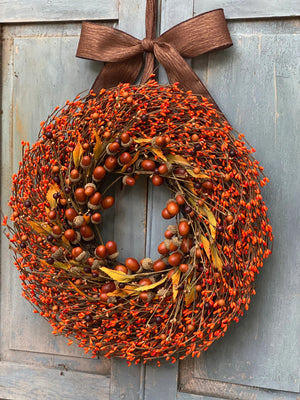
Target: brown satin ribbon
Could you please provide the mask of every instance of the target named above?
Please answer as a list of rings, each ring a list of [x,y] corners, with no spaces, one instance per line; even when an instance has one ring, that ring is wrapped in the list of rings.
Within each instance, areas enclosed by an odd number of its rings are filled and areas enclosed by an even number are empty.
[[[232,45],[232,43],[224,15],[223,9],[218,9],[202,14],[178,24],[155,39],[156,13],[156,0],[148,0],[146,12],[146,39],[140,40],[120,30],[83,21],[80,39],[76,56],[82,58],[106,62],[91,88],[97,93],[102,88],[110,88],[126,82],[133,84],[137,78],[143,65],[145,52],[145,65],[142,82],[146,81],[154,69],[154,56],[165,69],[170,83],[178,82],[183,90],[191,90],[196,96],[204,96],[217,107],[214,101],[204,85],[184,59],[190,58],[216,50],[224,49]]]

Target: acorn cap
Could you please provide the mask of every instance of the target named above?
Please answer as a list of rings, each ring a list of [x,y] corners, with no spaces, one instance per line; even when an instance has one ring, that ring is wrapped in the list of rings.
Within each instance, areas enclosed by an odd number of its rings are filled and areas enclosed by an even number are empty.
[[[151,258],[146,258],[142,260],[141,264],[143,269],[146,270],[152,270],[153,264],[153,262]]]

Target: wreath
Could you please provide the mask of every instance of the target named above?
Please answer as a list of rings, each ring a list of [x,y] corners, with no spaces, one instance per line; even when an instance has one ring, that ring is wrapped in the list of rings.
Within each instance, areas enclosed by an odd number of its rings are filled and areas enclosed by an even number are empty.
[[[13,211],[8,234],[22,282],[24,295],[41,315],[49,321],[55,334],[62,334],[94,354],[126,358],[129,363],[163,358],[175,360],[190,355],[197,356],[225,333],[230,323],[238,319],[248,307],[251,295],[255,293],[254,280],[265,258],[269,256],[272,233],[260,189],[269,180],[261,174],[263,169],[252,156],[254,149],[247,145],[242,134],[236,133],[211,102],[180,89],[177,84],[162,86],[152,78],[144,84],[136,85],[124,84],[80,97],[58,109],[41,126],[39,141],[31,146],[24,142],[24,155],[17,174],[13,176],[12,195],[9,204]],[[157,257],[137,260],[134,254],[124,260],[118,250],[118,245],[112,239],[104,243],[102,237],[107,225],[106,210],[114,205],[114,199],[109,190],[121,182],[124,190],[129,191],[141,176],[145,176],[156,186],[167,186],[171,196],[161,214],[166,221],[166,231],[162,232]]]

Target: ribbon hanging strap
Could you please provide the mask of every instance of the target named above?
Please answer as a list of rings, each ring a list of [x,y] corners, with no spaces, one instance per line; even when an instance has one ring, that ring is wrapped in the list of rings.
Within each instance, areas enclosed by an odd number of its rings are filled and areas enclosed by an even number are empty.
[[[145,40],[140,40],[120,30],[83,21],[80,39],[76,56],[87,59],[101,61],[106,63],[99,74],[92,88],[96,93],[102,88],[107,88],[116,86],[122,82],[134,83],[142,68],[144,60],[144,53],[146,53],[146,65],[147,63],[147,53],[153,53],[158,62],[165,68],[170,83],[178,82],[183,90],[191,90],[194,94],[206,97],[215,104],[206,88],[184,58],[192,58],[212,51],[230,47],[232,43],[224,15],[223,9],[217,9],[194,17],[175,26],[157,38],[153,38],[153,24]],[[153,64],[149,62],[142,80],[145,81],[153,71]],[[153,15],[149,16],[153,12],[153,6],[146,16],[146,23],[149,18],[153,19]]]

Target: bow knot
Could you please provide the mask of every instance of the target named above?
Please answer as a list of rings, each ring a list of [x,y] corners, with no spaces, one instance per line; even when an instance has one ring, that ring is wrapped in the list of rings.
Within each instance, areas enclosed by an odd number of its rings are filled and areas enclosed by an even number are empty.
[[[142,83],[146,81],[153,72],[154,66],[154,56],[166,70],[170,84],[178,82],[183,90],[191,90],[196,96],[204,96],[218,108],[211,96],[202,82],[184,59],[194,57],[215,50],[227,48],[232,45],[224,14],[223,9],[214,10],[197,16],[179,24],[164,33],[156,39],[153,38],[155,31],[153,21],[155,1],[147,1],[148,11],[146,15],[146,39],[140,40],[117,29],[83,21],[80,39],[77,51],[77,56],[83,58],[106,62],[92,88],[96,94],[103,88],[115,87],[120,83],[134,83],[138,76],[145,60],[145,65]]]
[[[144,38],[141,42],[141,44],[145,52],[153,52],[154,46],[154,42],[153,40],[148,38]]]

